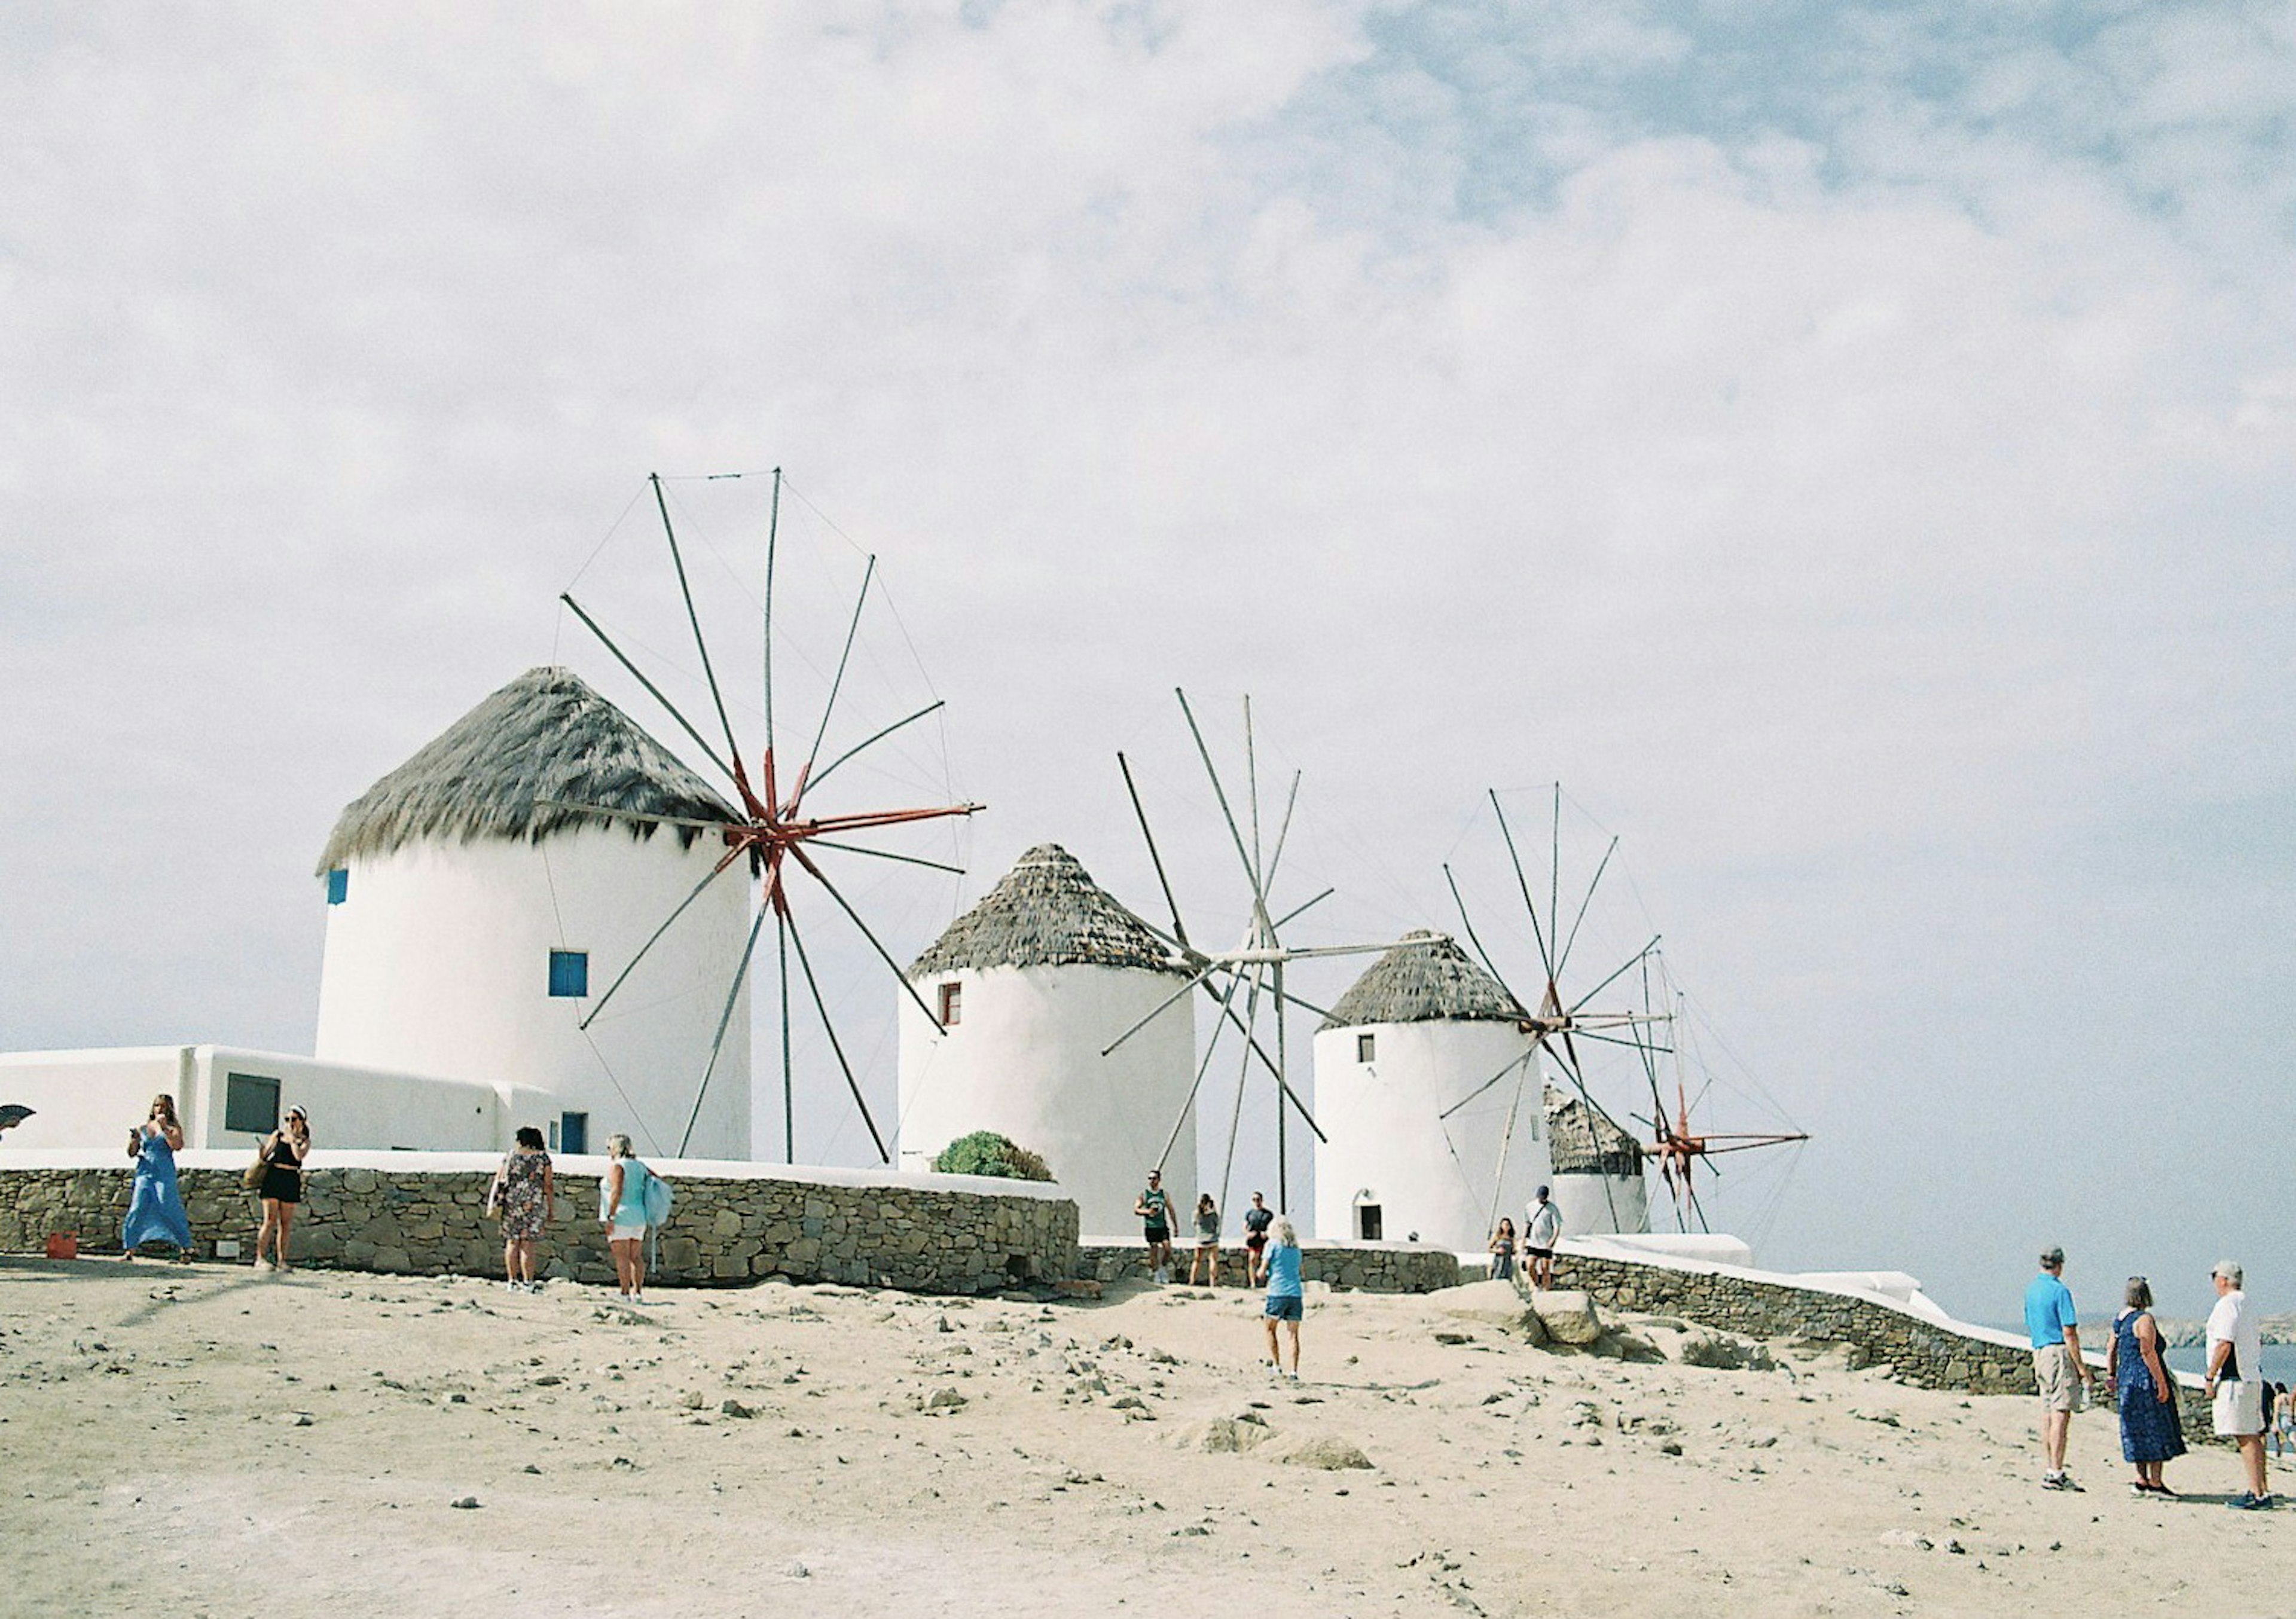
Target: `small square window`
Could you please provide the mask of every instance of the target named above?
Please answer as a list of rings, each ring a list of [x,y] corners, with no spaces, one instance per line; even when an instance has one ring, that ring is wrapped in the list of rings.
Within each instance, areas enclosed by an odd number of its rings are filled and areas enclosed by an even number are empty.
[[[226,1130],[231,1132],[266,1135],[278,1128],[281,1081],[272,1077],[229,1072],[226,1079]]]
[[[568,1154],[583,1154],[587,1152],[587,1114],[584,1112],[565,1112],[553,1127],[554,1145]]]
[[[962,983],[947,982],[939,985],[938,993],[939,1020],[944,1027],[952,1027],[961,1023],[963,1008]]]
[[[584,951],[554,950],[549,953],[549,995],[561,998],[582,998],[587,995],[587,953]]]
[[[1374,1060],[1375,1051],[1375,1035],[1370,1033],[1360,1033],[1357,1038],[1357,1059],[1359,1064],[1369,1064]]]
[[[340,905],[347,900],[348,874],[347,869],[338,868],[330,871],[326,876],[326,903],[330,905]]]
[[[1377,1241],[1383,1239],[1383,1210],[1381,1205],[1373,1202],[1357,1205],[1357,1236],[1360,1240]]]

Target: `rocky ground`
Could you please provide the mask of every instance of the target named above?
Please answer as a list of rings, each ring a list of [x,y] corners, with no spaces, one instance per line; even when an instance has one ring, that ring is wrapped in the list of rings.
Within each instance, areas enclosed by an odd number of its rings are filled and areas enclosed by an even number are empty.
[[[2296,1608],[2296,1513],[2235,1515],[2218,1504],[2238,1476],[2230,1453],[2208,1445],[2169,1470],[2181,1502],[2130,1499],[2109,1413],[2079,1419],[2073,1458],[2087,1494],[2040,1492],[2031,1402],[1912,1390],[1820,1345],[1753,1345],[1654,1320],[1618,1322],[1585,1347],[1538,1339],[1504,1287],[1424,1296],[1323,1296],[1309,1301],[1304,1383],[1275,1381],[1262,1367],[1257,1299],[1237,1292],[1117,1288],[1101,1300],[964,1302],[830,1287],[668,1293],[636,1312],[570,1285],[528,1297],[476,1280],[0,1260],[0,1422],[9,1566],[0,1610],[31,1615],[430,1615],[484,1605],[534,1615],[1187,1614],[1701,1614],[2285,1613]]]

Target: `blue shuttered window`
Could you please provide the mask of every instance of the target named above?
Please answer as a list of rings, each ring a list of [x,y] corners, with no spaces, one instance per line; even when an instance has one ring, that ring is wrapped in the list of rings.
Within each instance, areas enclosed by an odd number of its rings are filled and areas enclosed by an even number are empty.
[[[554,950],[549,956],[549,994],[554,997],[580,998],[587,995],[587,953],[583,951]]]

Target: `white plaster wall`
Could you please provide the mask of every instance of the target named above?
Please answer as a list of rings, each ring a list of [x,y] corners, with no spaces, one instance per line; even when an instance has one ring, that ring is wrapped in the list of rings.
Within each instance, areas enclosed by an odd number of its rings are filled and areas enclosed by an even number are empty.
[[[1642,1233],[1648,1228],[1647,1191],[1641,1176],[1611,1176],[1574,1173],[1556,1175],[1551,1183],[1551,1197],[1561,1213],[1565,1236]]]
[[[962,1021],[944,1034],[905,994],[900,1002],[899,1163],[903,1171],[923,1172],[951,1140],[977,1130],[993,1130],[1042,1155],[1079,1210],[1080,1230],[1089,1235],[1137,1235],[1135,1199],[1179,1117],[1194,1076],[1194,1012],[1191,999],[1183,999],[1104,1059],[1101,1050],[1180,986],[1181,980],[1167,974],[1094,966],[996,969],[921,977],[915,988],[931,1006],[943,982],[963,985]],[[1198,1182],[1193,1108],[1164,1164],[1165,1183],[1180,1210],[1192,1210]]]
[[[1431,1020],[1323,1030],[1314,1039],[1316,1117],[1329,1139],[1316,1147],[1316,1231],[1320,1240],[1352,1239],[1358,1200],[1380,1203],[1386,1240],[1408,1239],[1467,1253],[1483,1253],[1489,1239],[1496,1184],[1498,1214],[1521,1221],[1531,1190],[1548,1177],[1550,1161],[1541,1107],[1541,1079],[1531,1063],[1445,1121],[1439,1115],[1530,1048],[1529,1037],[1509,1023]],[[1514,1129],[1500,1181],[1500,1142],[1521,1081]],[[1358,1063],[1357,1036],[1366,1032],[1374,1037],[1374,1062]]]
[[[226,1082],[233,1072],[280,1081],[280,1110],[300,1104],[310,1118],[317,1149],[496,1150],[506,1149],[516,1124],[541,1124],[554,1114],[556,1099],[534,1092],[355,1067],[279,1053],[203,1045],[0,1055],[0,1100],[35,1108],[35,1116],[0,1138],[0,1149],[9,1152],[83,1149],[107,1151],[146,1116],[152,1097],[161,1091],[175,1096],[189,1148],[252,1151],[261,1135],[226,1130]]]
[[[587,1112],[592,1143],[626,1131],[645,1154],[676,1152],[752,915],[751,887],[742,866],[727,871],[679,918],[586,1035],[578,1022],[724,851],[708,836],[684,849],[668,828],[640,840],[618,829],[584,828],[533,844],[497,840],[415,845],[349,865],[346,903],[329,906],[316,1051],[321,1060],[549,1092],[560,1110]],[[698,1157],[747,1158],[750,1151],[750,985],[745,982],[688,1151]],[[548,995],[548,953],[554,948],[589,952],[589,1000]]]
[[[118,1149],[123,1157],[127,1132],[146,1118],[152,1096],[163,1092],[174,1096],[190,1142],[197,1141],[194,1116],[196,1076],[191,1066],[189,1048],[168,1046],[0,1054],[0,1102],[33,1107],[36,1116],[0,1136],[0,1149]]]

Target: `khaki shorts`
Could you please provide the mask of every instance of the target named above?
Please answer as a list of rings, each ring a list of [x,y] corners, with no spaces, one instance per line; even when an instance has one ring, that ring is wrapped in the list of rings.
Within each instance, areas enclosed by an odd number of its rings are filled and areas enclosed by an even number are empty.
[[[2070,1413],[2075,1408],[2078,1380],[2069,1347],[2062,1343],[2033,1348],[2032,1356],[2038,1391],[2046,1411]]]
[[[2263,1410],[2263,1385],[2255,1379],[2219,1382],[2213,1402],[2213,1427],[2218,1437],[2242,1437],[2263,1434],[2266,1425]]]

